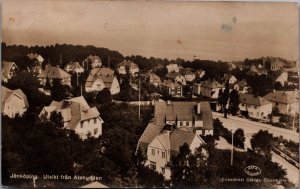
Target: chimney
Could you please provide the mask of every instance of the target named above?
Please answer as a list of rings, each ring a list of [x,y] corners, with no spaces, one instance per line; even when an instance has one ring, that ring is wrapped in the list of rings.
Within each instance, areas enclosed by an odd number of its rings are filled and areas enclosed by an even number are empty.
[[[200,114],[201,112],[201,106],[200,102],[197,102],[197,114]]]

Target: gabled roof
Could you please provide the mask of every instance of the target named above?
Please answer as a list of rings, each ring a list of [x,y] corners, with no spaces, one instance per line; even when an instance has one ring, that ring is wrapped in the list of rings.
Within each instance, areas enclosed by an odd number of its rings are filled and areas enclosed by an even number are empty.
[[[173,79],[173,81],[176,77],[181,76],[183,76],[179,73],[175,72],[171,72],[167,74],[166,73],[166,78],[171,79]]]
[[[102,80],[106,88],[111,88],[113,81],[116,77],[114,75],[114,71],[109,68],[93,68],[90,73],[87,79],[85,86],[89,87],[92,86],[95,81],[99,79],[100,80]]]
[[[177,83],[170,80],[166,80],[162,82],[161,85],[164,86],[168,87],[169,88],[181,87],[181,85]]]
[[[193,141],[195,137],[197,137],[196,133],[182,130],[180,129],[173,129],[171,133],[170,134],[170,138],[171,152],[174,154],[179,152],[179,148],[185,143],[189,145],[190,146]]]
[[[252,105],[259,106],[267,104],[270,104],[271,102],[262,97],[258,96],[255,96],[251,94],[239,94],[240,96],[240,102],[246,104]]]
[[[25,95],[21,89],[12,90],[4,86],[1,86],[1,99],[2,111],[3,113],[4,106],[6,102],[12,95],[16,95],[20,97],[24,100],[25,106],[27,107],[29,106],[26,95]]]
[[[195,72],[197,75],[202,75],[200,74],[205,73],[205,71],[201,69],[199,69]]]
[[[99,56],[94,55],[93,57],[93,55],[89,55],[86,59],[88,61],[92,63],[102,63],[102,62]]]
[[[2,76],[7,77],[8,77],[12,67],[15,66],[18,70],[18,68],[14,62],[2,61],[2,69],[1,67],[2,71]]]
[[[217,81],[216,80],[210,81],[212,80],[208,80],[203,82],[202,83],[201,87],[212,88],[210,89],[217,88],[224,88],[224,85],[223,85]]]
[[[56,101],[52,101],[52,103],[48,106],[47,106],[43,108],[47,111],[46,112],[50,113],[53,111],[60,111],[63,117],[64,122],[69,122],[66,126],[67,129],[70,129],[75,130],[75,129],[79,122],[90,119],[97,118],[101,115],[100,114],[96,108],[90,108],[83,96],[79,96],[81,97],[77,97],[61,101],[60,102]]]
[[[65,69],[71,69],[73,71],[77,69],[83,69],[83,68],[80,64],[79,62],[72,62],[72,61],[68,63],[64,68]]]
[[[147,148],[149,143],[161,132],[164,127],[164,125],[159,125],[155,124],[152,122],[150,122],[144,131],[141,137],[140,136],[138,147],[140,147],[142,151],[145,151]]]
[[[176,119],[179,121],[185,121],[202,120],[203,122],[203,129],[213,129],[212,114],[211,108],[209,102],[203,101],[204,102],[199,102],[200,104],[200,114],[197,114],[196,110],[197,102],[187,102],[173,101],[175,102],[170,102],[170,104],[167,103],[169,102],[157,102],[155,105],[154,119],[156,124],[164,124],[165,121],[175,121]]]
[[[181,72],[182,75],[194,75],[196,74],[192,71],[190,70],[192,69],[185,68],[187,69],[183,69]]]
[[[236,79],[237,78],[233,75],[228,74],[224,74],[223,79],[226,80],[230,80],[232,77]]]
[[[133,69],[138,68],[137,64],[136,64],[133,62],[129,60],[128,61],[126,60],[123,61],[118,64],[118,67],[125,66],[123,67],[128,67],[129,69]]]
[[[144,77],[146,79],[155,80],[160,81],[160,77],[153,73],[153,72],[149,72],[145,74]]]
[[[277,102],[286,104],[290,104],[299,102],[299,95],[295,94],[292,94],[285,91],[274,91],[276,92],[272,92],[264,96],[264,98],[268,100],[273,102]]]
[[[36,77],[41,78],[46,78],[48,77],[50,79],[59,79],[70,78],[71,76],[71,75],[63,70],[57,66],[47,66],[45,70]]]

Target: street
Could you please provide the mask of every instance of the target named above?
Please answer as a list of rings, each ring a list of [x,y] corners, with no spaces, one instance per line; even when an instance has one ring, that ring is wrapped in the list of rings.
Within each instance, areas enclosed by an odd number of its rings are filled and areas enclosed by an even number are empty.
[[[248,120],[249,119],[242,118],[235,116],[228,115],[228,118],[224,118],[223,114],[215,112],[213,112],[213,119],[217,118],[223,123],[224,127],[225,127],[230,130],[232,129],[234,131],[239,128],[243,129],[246,136],[246,138],[251,138],[252,134],[257,133],[260,129],[263,130],[268,130],[268,132],[273,134],[273,136],[283,136],[283,138],[296,142],[299,142],[299,133],[298,133],[294,131],[282,128],[272,126],[272,125],[267,124]]]
[[[214,118],[218,118],[223,124],[223,126],[230,130],[234,131],[239,128],[243,129],[246,138],[245,143],[245,148],[251,148],[250,140],[253,134],[258,132],[260,129],[265,130],[267,130],[275,136],[283,136],[285,139],[294,141],[295,142],[299,142],[299,133],[294,132],[294,131],[281,128],[274,127],[270,125],[262,123],[260,123],[252,121],[242,118],[231,116],[229,114],[228,118],[224,118],[223,115],[224,114],[213,112],[213,116]],[[283,166],[283,168],[287,170],[287,177],[290,181],[298,186],[299,182],[299,169],[289,163],[281,157],[278,155],[272,152],[272,161],[277,163]],[[225,148],[223,144],[218,146]],[[227,143],[225,140],[223,141]],[[228,146],[227,144],[227,148],[229,148]]]

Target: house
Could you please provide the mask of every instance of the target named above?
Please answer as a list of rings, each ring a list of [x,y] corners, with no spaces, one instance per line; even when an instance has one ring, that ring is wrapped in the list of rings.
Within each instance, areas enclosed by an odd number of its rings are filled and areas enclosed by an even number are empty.
[[[200,69],[196,71],[195,74],[197,79],[202,79],[204,77],[205,73],[205,71],[201,69]]]
[[[59,65],[56,66],[46,65],[45,70],[40,73],[37,77],[40,82],[41,85],[45,86],[47,82],[48,79],[51,85],[52,84],[54,80],[59,80],[62,85],[66,85],[71,86],[71,75],[66,72],[60,68],[59,69]]]
[[[118,72],[119,74],[123,74],[123,75],[128,73],[134,76],[139,72],[139,68],[138,65],[131,61],[123,60],[125,61],[121,61],[123,62],[119,63],[117,67],[118,67]]]
[[[267,116],[272,113],[272,102],[269,101],[262,97],[253,95],[251,94],[240,94],[240,102],[239,106],[240,112],[241,114],[247,117],[253,118],[259,120],[265,120],[269,117]]]
[[[259,75],[265,75],[267,74],[267,70],[262,66],[256,66],[254,63],[252,66],[251,64],[250,70],[245,74],[250,75],[254,75],[252,76]]]
[[[218,98],[220,89],[225,89],[224,85],[223,85],[217,81],[215,80],[208,80],[201,83],[201,94],[206,97],[213,98],[211,99],[216,99]]]
[[[86,92],[96,91],[100,91],[104,89],[104,88],[108,88],[110,91],[112,95],[116,94],[120,92],[120,86],[118,81],[115,75],[113,70],[109,68],[105,68],[103,67],[101,68],[93,68],[90,72],[86,82],[85,87]]]
[[[285,114],[294,115],[295,113],[299,113],[299,91],[274,91],[264,96],[265,100],[266,99],[273,103],[273,108],[276,107],[277,107],[280,113]]]
[[[102,66],[102,62],[99,56],[94,55],[93,57],[93,55],[89,55],[83,62],[83,66],[85,69],[89,69],[93,68],[100,67]]]
[[[182,85],[186,85],[186,80],[184,76],[179,73],[175,72],[169,72],[171,73],[167,73],[166,78],[173,81],[174,82],[178,83]]]
[[[79,62],[74,62],[72,61],[68,63],[64,68],[64,69],[66,72],[79,74],[84,72],[84,70],[82,66],[81,66]]]
[[[271,71],[277,71],[283,68],[283,62],[280,60],[279,59],[267,60],[265,58],[263,59],[265,66],[265,68]]]
[[[27,53],[27,57],[31,60],[35,62],[34,63],[35,65],[40,64],[40,65],[44,62],[44,58],[40,55],[36,53],[29,53],[28,55]]]
[[[193,86],[193,94],[200,95],[201,93],[201,83],[194,83]]]
[[[75,131],[81,138],[81,139],[85,139],[89,136],[97,138],[102,134],[102,127],[103,121],[96,107],[91,108],[87,103],[83,96],[79,96],[74,98],[63,100],[59,102],[54,100],[49,106],[45,106],[40,113],[40,117],[45,116],[45,118],[50,119],[51,113],[55,111],[60,112],[62,116],[64,128]]]
[[[273,79],[274,82],[279,82],[283,87],[288,81],[288,72],[284,71],[277,71],[270,75]]]
[[[170,63],[172,64],[166,65],[166,66],[168,73],[173,72],[177,72],[178,73],[179,72],[179,68],[177,64]]]
[[[191,69],[186,68],[182,70],[181,69],[181,73],[184,77],[187,82],[191,82],[195,80],[196,76],[195,73],[191,71]]]
[[[240,81],[237,81],[234,83],[230,85],[229,85],[231,89],[234,89],[240,93],[245,93],[249,92],[250,88],[246,80],[244,79]]]
[[[38,75],[42,73],[43,69],[42,70],[42,65],[38,64],[38,65],[33,66],[31,70],[31,71],[34,75]]]
[[[28,104],[27,98],[26,96],[21,89],[13,90],[6,88],[8,87],[2,86],[1,87],[2,110],[2,114],[5,115],[6,115],[11,118],[16,117],[14,116],[18,115],[22,116],[27,109],[29,105]]]
[[[153,72],[149,72],[145,74],[143,78],[151,84],[155,86],[159,86],[161,82],[161,81],[160,77],[153,73]]]
[[[237,78],[233,75],[229,74],[224,74],[223,78],[222,79],[224,83],[229,82],[227,83],[232,84],[236,82],[237,82]]]
[[[3,82],[7,82],[12,76],[14,76],[19,69],[15,63],[14,62],[2,61],[2,66],[1,64],[2,72],[2,80]]]
[[[170,80],[166,80],[160,84],[160,86],[162,90],[166,91],[166,93],[172,96],[177,96],[181,97],[182,95],[183,89],[182,91],[182,86],[179,84]]]
[[[196,148],[205,143],[201,137],[201,135],[213,134],[213,124],[212,113],[208,102],[174,102],[168,101],[166,102],[157,102],[155,105],[154,118],[148,125],[144,131],[138,142],[137,149],[140,149],[142,153],[146,154],[147,159],[145,165],[164,175],[165,179],[169,180],[171,176],[171,165],[170,161],[172,156],[177,155],[181,146],[186,143],[189,147],[192,153],[194,153]]]

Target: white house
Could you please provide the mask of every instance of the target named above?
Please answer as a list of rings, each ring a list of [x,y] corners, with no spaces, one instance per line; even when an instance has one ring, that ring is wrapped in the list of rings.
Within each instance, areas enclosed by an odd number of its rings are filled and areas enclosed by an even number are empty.
[[[89,55],[83,62],[83,65],[84,69],[88,69],[93,68],[100,67],[102,66],[102,62],[99,56],[94,55],[93,57],[93,55]]]
[[[240,94],[240,103],[239,105],[240,113],[245,116],[250,116],[248,117],[260,120],[265,120],[269,117],[267,116],[272,113],[272,103],[264,98],[259,96],[257,96],[250,94]]]
[[[84,70],[82,66],[81,66],[79,62],[74,62],[72,61],[68,63],[64,68],[64,69],[66,72],[79,74],[84,72]]]
[[[127,74],[127,72],[133,76],[134,76],[139,72],[139,68],[138,65],[131,61],[123,60],[125,61],[121,61],[123,62],[119,63],[117,67],[118,67],[118,73],[121,74]]]
[[[186,81],[185,77],[181,74],[176,72],[169,72],[171,73],[167,73],[166,78],[173,81],[174,82],[178,83],[182,85],[186,85]]]
[[[191,70],[186,68],[186,69],[181,70],[181,74],[184,76],[186,81],[190,82],[194,81],[196,77],[195,73],[191,71]]]
[[[181,85],[177,83],[170,80],[166,80],[160,84],[161,89],[165,90],[167,93],[168,94],[172,96],[181,97],[182,95],[183,90]]]
[[[208,102],[157,102],[155,105],[154,117],[153,121],[149,123],[138,142],[137,149],[139,149],[148,156],[145,165],[164,175],[165,179],[170,180],[171,174],[170,159],[172,155],[177,155],[181,146],[186,143],[193,154],[196,148],[205,143],[201,137],[203,135],[213,134],[213,126],[212,113]]]
[[[51,84],[52,84],[54,80],[59,80],[62,85],[66,85],[71,86],[71,75],[60,68],[59,69],[59,65],[55,66],[46,65],[46,66],[45,70],[40,73],[37,77],[40,82],[40,84],[44,86],[47,82],[48,79],[50,83]]]
[[[44,62],[44,58],[40,55],[36,53],[30,53],[26,55],[28,56],[27,57],[31,60],[35,62],[35,64],[42,64]]]
[[[2,61],[1,70],[2,68],[2,80],[3,82],[7,82],[12,76],[14,76],[19,69],[15,63],[14,62]]]
[[[86,92],[96,91],[100,91],[104,89],[104,88],[108,88],[113,95],[119,93],[120,91],[120,86],[118,81],[115,75],[114,76],[114,71],[109,68],[93,68],[90,72],[86,82],[85,87]]]
[[[11,118],[16,117],[14,116],[18,115],[22,116],[29,106],[28,103],[26,95],[25,95],[21,89],[13,90],[7,88],[3,86],[1,86],[1,90],[2,108],[2,114],[5,115],[6,115]]]
[[[149,72],[145,74],[143,78],[151,84],[155,86],[159,86],[161,82],[161,81],[160,77],[153,73],[153,72]]]
[[[212,80],[206,80],[208,81],[203,81],[201,84],[201,93],[202,95],[213,99],[217,99],[218,98],[220,89],[225,89],[224,85],[220,84],[219,82],[215,80],[211,81]]]
[[[279,71],[272,77],[274,77],[274,81],[277,82],[278,82],[283,86],[287,83],[288,79],[288,72],[284,71]]]
[[[179,72],[179,68],[177,64],[174,64],[172,63],[166,66],[166,67],[168,71],[168,73],[173,72],[177,72],[178,73]]]
[[[68,129],[73,130],[82,138],[80,139],[85,139],[89,136],[97,138],[102,134],[102,127],[103,121],[96,107],[91,108],[87,103],[83,96],[73,98],[64,100],[59,102],[53,101],[49,106],[45,106],[40,113],[40,117],[44,116],[48,119],[50,119],[51,113],[55,111],[60,112],[63,118],[64,128]]]
[[[276,107],[277,107],[280,113],[285,114],[293,115],[297,113],[299,113],[299,91],[274,91],[276,92],[272,92],[264,96],[265,100],[266,99],[273,103],[273,108]]]
[[[222,79],[224,83],[229,82],[229,84],[233,84],[233,83],[237,82],[237,78],[233,75],[229,74],[224,74],[223,79]]]
[[[202,79],[204,77],[205,73],[205,71],[201,69],[200,69],[196,71],[195,74],[197,79]]]

